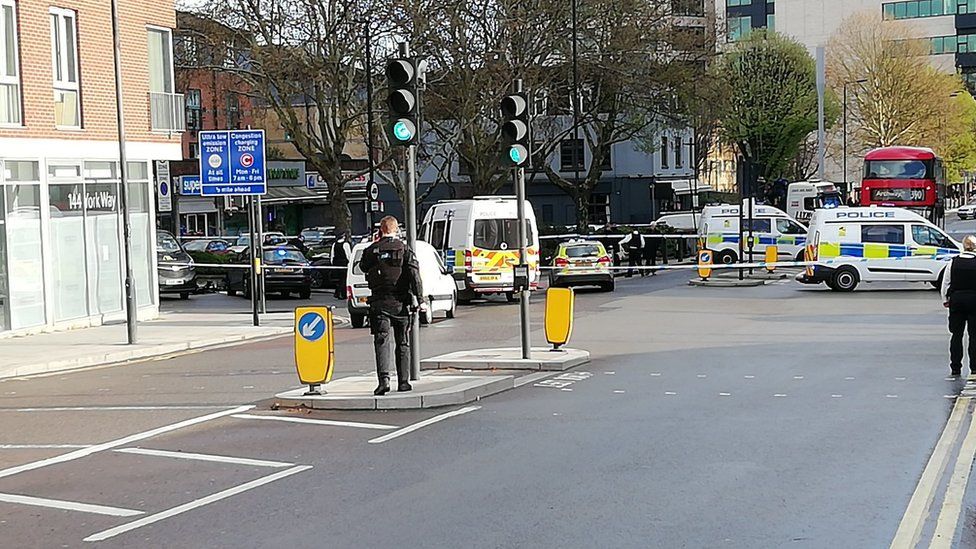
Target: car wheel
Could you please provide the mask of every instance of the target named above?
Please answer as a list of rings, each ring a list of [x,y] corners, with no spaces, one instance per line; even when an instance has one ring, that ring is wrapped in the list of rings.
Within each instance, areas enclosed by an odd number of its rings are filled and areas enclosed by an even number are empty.
[[[250,282],[248,278],[245,278],[242,282],[242,293],[243,297],[250,299],[251,295]]]
[[[457,293],[455,292],[452,296],[451,306],[446,313],[446,318],[451,319],[455,318],[456,314],[456,310],[458,302]]]
[[[832,281],[833,281],[832,289],[836,291],[845,292],[850,292],[854,290],[858,284],[859,280],[857,271],[853,268],[848,266],[845,266],[840,268],[834,273]]]
[[[738,259],[736,253],[730,250],[725,250],[720,252],[716,255],[716,259],[718,264],[728,265],[735,264]]]
[[[609,282],[608,282],[601,285],[602,290],[606,292],[613,292],[615,289],[615,284],[613,281]]]
[[[302,299],[306,299],[304,300],[310,299],[311,295],[311,289],[304,289],[299,292],[299,297]]]
[[[351,313],[350,318],[352,327],[357,329],[362,328],[365,326],[366,315]]]
[[[179,294],[181,300],[188,300],[190,296],[190,293],[188,292],[182,292]]]
[[[237,292],[238,291],[234,288],[228,287],[226,291],[228,296],[236,296]]]

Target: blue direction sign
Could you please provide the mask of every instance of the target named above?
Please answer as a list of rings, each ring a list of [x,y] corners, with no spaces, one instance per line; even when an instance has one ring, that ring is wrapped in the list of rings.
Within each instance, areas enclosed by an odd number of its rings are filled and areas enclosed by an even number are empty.
[[[180,176],[180,195],[201,195],[201,181],[199,176]]]
[[[266,195],[267,183],[265,168],[265,136],[263,130],[241,130],[237,131],[215,131],[199,132],[200,156],[201,194],[205,196],[250,195]]]
[[[326,327],[326,323],[322,315],[314,311],[308,312],[301,316],[298,323],[298,334],[304,339],[311,342],[317,341],[324,335]]]

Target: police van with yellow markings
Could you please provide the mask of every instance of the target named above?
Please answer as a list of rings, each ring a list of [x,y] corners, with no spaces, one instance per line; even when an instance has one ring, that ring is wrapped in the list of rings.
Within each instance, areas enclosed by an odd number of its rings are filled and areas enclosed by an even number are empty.
[[[807,229],[780,209],[771,206],[754,204],[750,216],[748,203],[744,202],[742,225],[744,239],[748,237],[751,229],[753,239],[752,260],[762,260],[765,256],[766,246],[776,245],[780,260],[800,260],[803,256]],[[705,242],[705,247],[714,253],[715,264],[733,264],[739,262],[740,205],[724,205],[708,206],[703,209],[699,235]],[[743,243],[744,256],[748,254],[748,241]]]
[[[888,207],[844,207],[835,209],[816,210],[812,217],[807,237],[806,260],[814,263],[796,278],[799,282],[810,284],[826,283],[834,291],[852,292],[860,282],[891,281],[927,282],[938,288],[950,258],[960,252],[961,245],[925,218],[907,209]]]

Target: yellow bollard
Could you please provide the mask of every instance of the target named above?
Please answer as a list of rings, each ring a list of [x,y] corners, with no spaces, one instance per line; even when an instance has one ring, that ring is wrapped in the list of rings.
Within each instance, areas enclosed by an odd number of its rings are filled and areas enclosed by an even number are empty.
[[[546,339],[553,347],[554,351],[569,342],[573,327],[574,305],[575,297],[572,288],[548,288],[546,295],[545,318],[544,322]]]
[[[765,257],[766,269],[769,273],[773,273],[775,269],[775,264],[778,260],[778,250],[776,245],[768,245],[765,251]]]
[[[332,308],[328,307],[300,307],[295,309],[295,361],[299,379],[302,384],[309,385],[309,390],[306,395],[321,394],[317,386],[331,380],[334,367],[334,334]]]
[[[712,254],[711,250],[703,249],[698,252],[698,273],[703,281],[707,281],[712,271],[711,266],[713,262]]]

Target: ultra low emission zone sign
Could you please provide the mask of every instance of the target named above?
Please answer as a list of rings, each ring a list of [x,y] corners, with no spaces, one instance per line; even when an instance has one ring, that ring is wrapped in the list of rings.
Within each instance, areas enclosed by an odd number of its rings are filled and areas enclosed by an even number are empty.
[[[242,130],[240,131],[208,131],[199,133],[201,188],[203,196],[249,195],[265,195],[267,189],[265,167],[265,136],[263,130]]]
[[[295,309],[295,360],[299,378],[302,384],[311,385],[310,389],[314,392],[315,386],[330,381],[332,376],[334,360],[333,322],[331,309],[327,307],[300,307]]]

